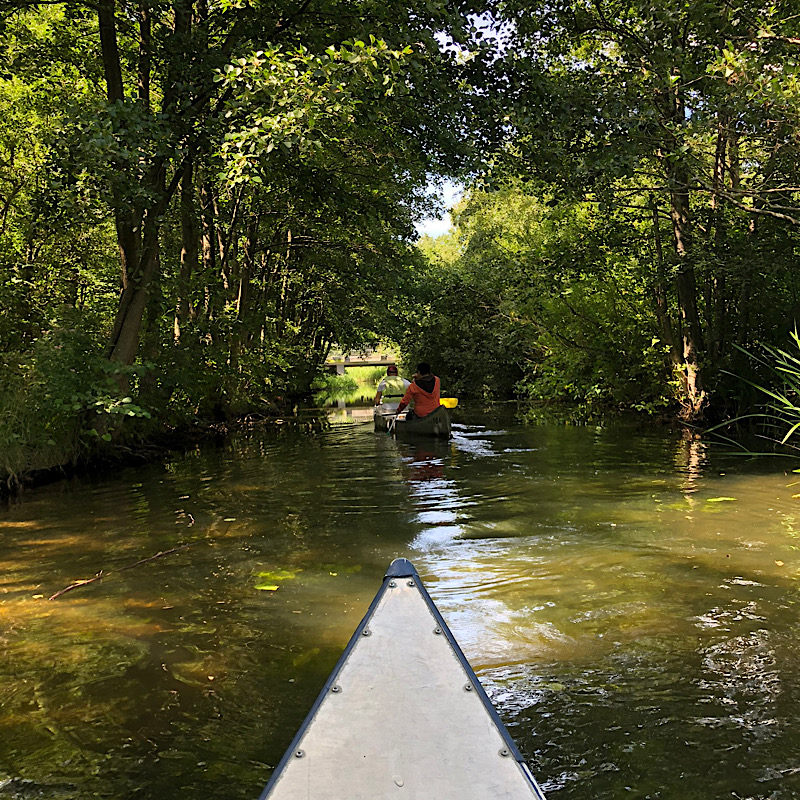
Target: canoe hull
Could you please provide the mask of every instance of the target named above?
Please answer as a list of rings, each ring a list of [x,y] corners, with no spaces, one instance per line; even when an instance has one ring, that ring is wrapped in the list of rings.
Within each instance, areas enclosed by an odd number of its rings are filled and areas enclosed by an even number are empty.
[[[451,424],[449,415],[445,406],[439,406],[435,411],[425,417],[408,419],[404,414],[399,415],[382,413],[377,406],[373,414],[376,431],[390,431],[399,437],[430,436],[445,438],[449,438],[451,434]]]
[[[376,431],[384,432],[388,431],[391,421],[395,419],[397,413],[390,413],[381,411],[382,406],[376,406],[373,411],[373,418]]]
[[[385,800],[402,797],[444,800],[545,800],[536,782],[410,562],[400,558],[392,564],[377,595],[300,730],[263,793],[260,800]]]

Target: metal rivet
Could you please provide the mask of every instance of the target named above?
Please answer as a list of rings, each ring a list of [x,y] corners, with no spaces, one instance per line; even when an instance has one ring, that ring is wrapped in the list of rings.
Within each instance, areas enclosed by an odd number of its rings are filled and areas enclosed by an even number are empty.
[[[396,581],[393,580],[389,582],[389,587],[391,588],[395,588],[397,584],[396,585]]]
[[[499,752],[499,755],[503,757],[507,757],[510,755],[510,751],[506,748],[502,748]]]
[[[464,690],[467,691],[472,691],[473,689],[473,687],[471,683],[469,683],[464,686]]]
[[[437,626],[433,631],[434,634],[440,635],[442,634],[442,630],[441,628]]]
[[[364,636],[366,637],[371,635],[371,631],[370,630],[365,628],[362,632],[362,636]]]
[[[305,756],[305,752],[302,750],[297,750],[295,753],[295,757],[297,758],[301,758]]]
[[[415,584],[413,580],[409,580],[407,583],[407,586],[412,587],[414,587]]]
[[[341,691],[341,687],[337,685],[333,685],[335,686],[331,687],[331,692],[336,693],[340,693]]]

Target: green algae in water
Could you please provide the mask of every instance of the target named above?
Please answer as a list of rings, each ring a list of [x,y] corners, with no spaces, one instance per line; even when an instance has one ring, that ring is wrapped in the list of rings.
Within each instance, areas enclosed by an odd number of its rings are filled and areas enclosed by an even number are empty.
[[[301,569],[289,570],[280,570],[268,571],[261,571],[257,573],[257,577],[266,581],[274,582],[294,579],[302,571]]]

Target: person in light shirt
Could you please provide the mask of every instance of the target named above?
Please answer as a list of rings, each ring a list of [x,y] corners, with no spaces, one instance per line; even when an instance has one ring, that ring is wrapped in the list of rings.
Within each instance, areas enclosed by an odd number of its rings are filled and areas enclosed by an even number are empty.
[[[409,381],[398,376],[398,368],[394,365],[389,365],[387,369],[387,374],[378,385],[374,402],[376,406],[381,405],[383,413],[396,412],[401,399],[410,385]]]

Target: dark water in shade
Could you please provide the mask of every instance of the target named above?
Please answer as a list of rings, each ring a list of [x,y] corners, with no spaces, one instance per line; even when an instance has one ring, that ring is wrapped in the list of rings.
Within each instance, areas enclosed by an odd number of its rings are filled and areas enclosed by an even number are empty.
[[[747,461],[665,433],[630,427],[519,426],[509,421],[465,420],[450,443],[404,444],[373,433],[369,423],[338,424],[314,436],[288,430],[240,437],[224,448],[192,453],[167,465],[121,471],[102,481],[69,482],[40,490],[0,516],[0,798],[161,798],[255,799],[304,716],[395,556],[411,558],[550,799],[573,800],[628,798],[778,800],[800,797],[800,477],[786,460]],[[48,601],[50,595],[101,570],[104,578]],[[185,544],[191,546],[126,569],[137,561]]]

